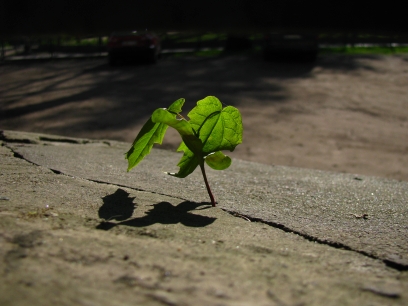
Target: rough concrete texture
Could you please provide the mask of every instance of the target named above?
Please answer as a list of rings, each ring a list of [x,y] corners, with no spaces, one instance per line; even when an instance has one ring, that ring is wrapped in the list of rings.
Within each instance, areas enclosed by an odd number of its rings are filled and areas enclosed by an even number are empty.
[[[284,167],[271,166],[234,160],[230,169],[223,171],[208,171],[209,180],[219,203],[217,208],[211,208],[199,170],[183,180],[164,175],[162,171],[175,171],[180,154],[156,149],[135,169],[127,174],[124,154],[131,144],[109,141],[96,141],[48,135],[3,131],[0,152],[0,305],[74,305],[388,305],[406,305],[408,301],[408,183],[376,178]]]

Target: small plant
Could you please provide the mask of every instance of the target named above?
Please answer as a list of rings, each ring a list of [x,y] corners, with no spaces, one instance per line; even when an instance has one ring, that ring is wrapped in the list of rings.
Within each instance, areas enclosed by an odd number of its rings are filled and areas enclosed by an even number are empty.
[[[168,126],[172,127],[177,130],[183,140],[177,150],[185,152],[178,163],[180,168],[178,173],[166,173],[179,178],[185,178],[190,174],[199,166],[201,170],[207,190],[211,200],[212,206],[216,207],[216,202],[209,186],[204,166],[205,163],[212,168],[216,170],[223,170],[229,167],[231,163],[231,158],[223,154],[220,150],[228,150],[233,151],[237,145],[241,143],[243,130],[241,115],[238,109],[231,106],[223,107],[221,103],[216,97],[208,96],[202,100],[198,101],[196,106],[188,113],[189,121],[184,118],[180,113],[185,100],[182,98],[171,104],[169,108],[160,108],[155,110],[150,118],[145,124],[140,131],[126,155],[128,162],[128,172],[145,158],[144,157],[150,153],[154,143],[161,144]]]

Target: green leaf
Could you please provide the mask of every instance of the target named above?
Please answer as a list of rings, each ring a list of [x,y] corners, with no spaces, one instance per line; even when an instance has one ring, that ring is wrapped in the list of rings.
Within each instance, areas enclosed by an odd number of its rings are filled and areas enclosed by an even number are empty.
[[[176,118],[173,113],[172,113],[165,109],[161,108],[159,108],[154,111],[151,117],[152,121],[156,123],[163,123],[172,127],[178,131],[181,136],[194,136],[194,133],[191,126],[189,122],[183,119],[176,119]]]
[[[238,144],[242,143],[242,136],[243,132],[242,119],[239,110],[232,106],[228,106],[223,109],[220,101],[215,97],[209,96],[197,102],[197,106],[189,112],[188,116],[191,120],[189,122],[203,144],[203,154],[206,155],[210,153],[222,150],[228,150],[233,151]]]
[[[178,114],[182,112],[182,108],[185,102],[185,100],[184,98],[180,98],[171,104],[168,109],[171,112],[175,114]]]
[[[198,156],[202,156],[201,151],[202,153],[202,143],[200,139],[196,136],[189,122],[184,119],[176,119],[173,114],[168,111],[164,109],[156,109],[152,115],[152,121],[158,123],[163,123],[172,127],[178,131],[187,147]]]
[[[216,170],[222,170],[226,169],[230,166],[232,161],[230,157],[225,155],[220,151],[216,151],[218,152],[211,153],[205,157],[205,161],[207,165]]]
[[[161,144],[163,140],[166,131],[168,127],[166,124],[153,122],[151,117],[149,118],[140,131],[134,141],[130,149],[126,154],[126,158],[128,161],[128,167],[127,171],[129,171],[143,160],[145,156],[149,154],[155,142],[156,143]],[[175,119],[177,113],[180,113],[185,100],[181,98],[172,103],[168,110],[172,113],[168,113]]]
[[[184,151],[184,153],[178,164],[176,165],[180,167],[180,168],[178,173],[166,173],[168,174],[179,178],[183,178],[187,176],[193,172],[199,164],[200,162],[200,158],[189,149],[184,142],[182,142],[177,150],[178,152],[180,151]]]

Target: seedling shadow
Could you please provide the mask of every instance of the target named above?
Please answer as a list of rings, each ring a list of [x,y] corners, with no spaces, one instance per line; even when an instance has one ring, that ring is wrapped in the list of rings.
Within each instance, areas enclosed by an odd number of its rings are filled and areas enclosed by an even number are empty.
[[[114,194],[103,197],[104,203],[99,210],[99,217],[106,220],[101,222],[96,228],[103,230],[109,230],[118,225],[124,225],[134,227],[146,227],[157,223],[164,224],[176,224],[180,223],[189,227],[203,227],[211,224],[217,219],[215,218],[203,216],[190,213],[190,211],[195,210],[201,206],[206,206],[200,209],[205,209],[210,208],[211,203],[199,203],[186,201],[175,206],[168,202],[162,202],[151,205],[154,207],[146,212],[146,216],[130,219],[136,206],[133,202],[134,198],[129,197],[129,193],[119,188]],[[112,220],[122,221],[120,222],[113,222]]]
[[[100,218],[110,221],[111,220],[123,221],[129,219],[132,215],[136,206],[133,202],[135,198],[133,197],[129,197],[129,193],[121,189],[117,189],[113,194],[103,197],[103,205],[99,209],[98,214]]]

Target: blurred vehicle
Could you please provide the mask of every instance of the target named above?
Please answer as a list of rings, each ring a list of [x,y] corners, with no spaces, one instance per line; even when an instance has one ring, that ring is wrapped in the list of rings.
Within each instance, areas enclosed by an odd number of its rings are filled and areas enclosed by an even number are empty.
[[[113,65],[120,61],[141,60],[145,60],[151,63],[156,63],[160,55],[161,49],[161,45],[160,38],[154,33],[146,31],[128,31],[124,32],[115,32],[111,34],[107,44],[109,64]]]
[[[265,60],[272,60],[276,59],[281,60],[281,59],[286,60],[301,60],[314,61],[318,54],[318,39],[316,35],[306,34],[270,33],[264,36],[263,52]]]

